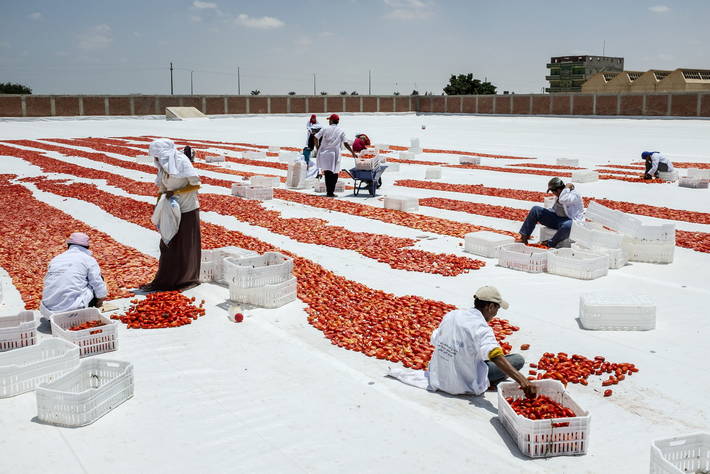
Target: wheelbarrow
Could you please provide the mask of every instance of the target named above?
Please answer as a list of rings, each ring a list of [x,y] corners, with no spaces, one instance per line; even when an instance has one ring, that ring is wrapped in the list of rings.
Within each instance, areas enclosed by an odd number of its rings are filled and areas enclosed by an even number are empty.
[[[372,170],[360,170],[356,168],[352,168],[346,171],[354,181],[354,186],[353,193],[357,196],[361,190],[367,189],[372,197],[376,195],[376,190],[382,185],[381,176],[388,166],[382,165]]]

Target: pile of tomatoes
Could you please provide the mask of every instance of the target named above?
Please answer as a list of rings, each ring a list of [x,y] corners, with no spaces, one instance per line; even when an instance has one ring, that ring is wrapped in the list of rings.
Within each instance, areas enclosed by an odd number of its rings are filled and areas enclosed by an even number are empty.
[[[592,359],[576,354],[570,356],[562,351],[556,354],[546,352],[538,362],[530,364],[531,369],[528,378],[530,380],[553,379],[558,380],[564,384],[571,383],[587,385],[589,376],[601,376],[610,373],[610,377],[602,382],[602,387],[615,384],[638,371],[634,364],[628,363],[614,363],[606,361],[603,356],[596,356]]]
[[[198,306],[194,306],[195,297],[190,298],[177,291],[149,293],[144,300],[137,299],[131,300],[132,305],[124,315],[115,315],[111,317],[124,323],[129,328],[138,328],[147,329],[176,327],[190,324],[199,317],[205,315],[204,300]]]
[[[505,398],[516,414],[532,420],[538,420],[560,418],[568,418],[576,416],[574,412],[570,409],[544,395],[538,395],[534,398],[530,399],[526,398],[514,399],[511,397]]]
[[[83,323],[70,327],[69,330],[73,331],[77,331],[103,326],[106,324],[103,321],[99,320],[90,320],[92,321],[87,321]],[[91,333],[94,334],[93,330]]]

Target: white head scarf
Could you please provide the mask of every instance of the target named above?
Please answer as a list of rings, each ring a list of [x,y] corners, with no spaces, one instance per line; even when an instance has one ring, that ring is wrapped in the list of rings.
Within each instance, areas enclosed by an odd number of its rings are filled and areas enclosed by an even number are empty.
[[[168,139],[157,139],[150,144],[149,149],[149,154],[156,158],[159,170],[173,177],[180,178],[186,178],[198,176],[197,173],[186,155],[176,149],[174,142]]]

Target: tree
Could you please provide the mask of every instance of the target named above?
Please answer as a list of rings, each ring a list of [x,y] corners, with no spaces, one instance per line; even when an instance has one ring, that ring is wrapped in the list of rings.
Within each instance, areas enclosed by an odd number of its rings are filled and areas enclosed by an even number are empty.
[[[0,94],[31,94],[32,90],[27,86],[17,83],[12,83],[9,82],[5,83],[0,83]]]
[[[291,91],[287,93],[289,94],[288,95],[292,96],[296,94],[296,93],[295,91]]]
[[[259,95],[260,95],[261,91],[259,90],[253,90],[249,93],[254,96]]]
[[[415,88],[410,95],[415,96],[419,95],[419,93]]]
[[[338,94],[342,95],[346,95],[348,94],[347,91],[340,91],[340,93]]]
[[[467,74],[451,75],[448,85],[443,90],[446,95],[467,95],[490,94],[496,94],[496,87],[487,81],[482,82],[478,79],[474,79],[472,73]]]
[[[351,91],[351,95],[356,96],[354,95],[359,95],[357,91],[353,91],[352,93]]]
[[[321,91],[320,94],[321,95],[323,96],[328,95],[327,91]]]

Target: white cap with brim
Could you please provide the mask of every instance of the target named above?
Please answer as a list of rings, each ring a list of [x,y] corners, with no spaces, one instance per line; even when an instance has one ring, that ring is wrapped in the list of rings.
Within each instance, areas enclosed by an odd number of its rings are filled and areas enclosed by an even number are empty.
[[[503,299],[499,291],[495,287],[491,286],[484,286],[477,290],[474,296],[478,299],[482,301],[492,302],[499,304],[501,308],[505,309],[509,309],[509,304]]]

